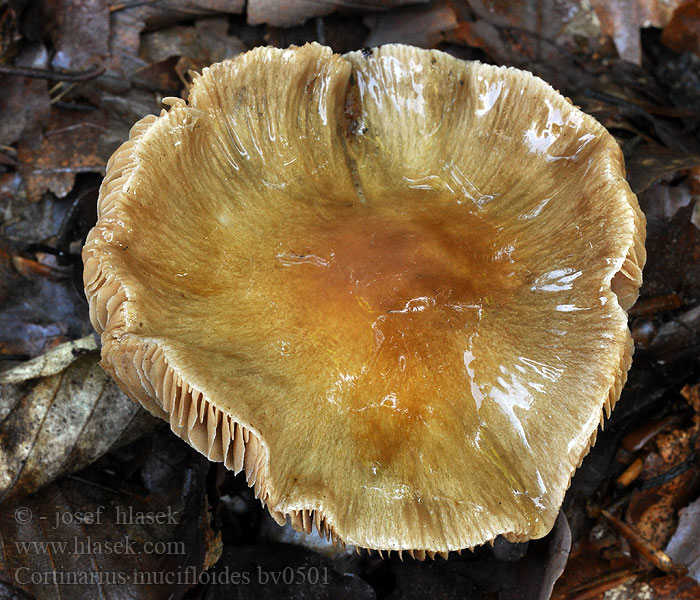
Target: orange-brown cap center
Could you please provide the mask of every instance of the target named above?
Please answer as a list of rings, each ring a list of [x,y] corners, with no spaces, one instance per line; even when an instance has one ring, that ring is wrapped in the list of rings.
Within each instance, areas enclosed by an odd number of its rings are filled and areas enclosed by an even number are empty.
[[[441,211],[441,216],[418,210],[396,215],[366,211],[326,219],[310,228],[307,237],[280,243],[274,258],[278,272],[291,292],[299,327],[306,329],[314,344],[328,361],[334,361],[339,374],[336,393],[329,391],[329,401],[340,403],[339,410],[363,413],[369,438],[382,429],[387,452],[399,434],[406,435],[409,429],[447,414],[435,405],[449,401],[447,388],[469,394],[471,383],[463,361],[483,310],[493,308],[510,299],[523,273],[512,257],[513,247],[499,244],[499,236],[493,225],[461,206]],[[376,458],[388,458],[385,451]]]

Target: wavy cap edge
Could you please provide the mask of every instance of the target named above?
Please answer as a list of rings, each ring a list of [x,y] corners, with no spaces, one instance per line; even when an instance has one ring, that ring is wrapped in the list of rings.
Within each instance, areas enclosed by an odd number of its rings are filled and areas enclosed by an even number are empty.
[[[170,111],[163,109],[159,116],[148,115],[133,125],[128,138],[109,159],[98,199],[98,222],[88,235],[83,251],[85,292],[89,305],[91,322],[102,338],[102,365],[126,394],[137,399],[149,412],[169,422],[172,431],[211,460],[222,463],[235,473],[243,472],[256,497],[265,505],[276,522],[283,524],[288,517],[295,530],[311,533],[314,527],[322,537],[342,545],[346,543],[333,524],[333,518],[318,505],[293,509],[274,506],[274,491],[268,480],[269,451],[266,443],[254,428],[238,421],[222,411],[200,391],[192,387],[166,358],[164,349],[155,342],[124,336],[129,291],[105,262],[105,222],[118,216],[122,198],[139,169],[138,148],[155,124],[171,117],[180,108],[187,108],[187,102],[178,98],[166,98],[163,103],[170,104]],[[638,297],[646,255],[644,246],[645,219],[637,200],[626,181],[622,152],[612,136],[590,115],[582,113],[599,127],[609,139],[608,143],[616,157],[608,157],[615,173],[612,183],[619,185],[633,214],[635,228],[625,260],[619,270],[611,276],[610,286],[623,310],[628,311]],[[369,551],[403,554],[419,560],[441,556],[446,558],[450,551],[460,552],[494,540],[499,534],[513,543],[544,536],[554,524],[557,512],[533,537],[533,531],[497,531],[491,538],[469,541],[463,547],[421,548],[397,548],[361,546]],[[606,396],[601,403],[600,424],[601,428],[620,396],[631,363],[634,346],[628,329],[625,351],[620,355],[619,366]],[[598,426],[597,421],[587,444],[571,471],[568,482],[557,500],[559,506],[575,472],[596,441]],[[548,83],[527,73],[554,93],[559,94]],[[488,68],[508,71],[517,69],[483,65]],[[382,48],[399,47],[403,45],[393,44]],[[250,51],[266,52],[267,47]],[[423,52],[438,53],[434,49]]]

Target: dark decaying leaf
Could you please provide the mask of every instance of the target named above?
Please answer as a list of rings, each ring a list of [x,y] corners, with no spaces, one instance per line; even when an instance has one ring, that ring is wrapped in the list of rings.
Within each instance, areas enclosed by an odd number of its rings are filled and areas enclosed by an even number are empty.
[[[668,576],[654,578],[649,582],[649,586],[653,592],[653,600],[697,600],[700,596],[700,586],[691,578],[687,576],[683,577],[676,577]],[[630,600],[638,600],[643,594],[632,596]]]
[[[99,357],[93,335],[61,345],[41,356],[0,374],[0,502],[17,498],[33,492],[59,477],[87,466],[116,444],[125,443],[154,427],[155,421],[119,390],[111,379],[98,365]]]
[[[683,169],[688,169],[700,165],[700,155],[675,150],[656,144],[647,143],[636,146],[631,154],[626,157],[626,164],[628,179],[634,192],[640,194],[654,183],[664,177]]]
[[[28,18],[43,26],[42,34],[51,41],[55,51],[50,65],[57,70],[82,70],[104,61],[108,54],[109,24],[109,7],[106,0],[42,0],[33,5],[33,10]]]
[[[39,355],[61,343],[84,336],[92,332],[83,291],[81,263],[78,252],[88,230],[95,223],[95,206],[100,176],[82,175],[71,194],[65,200],[57,200],[48,196],[41,202],[29,203],[21,194],[21,177],[16,174],[6,174],[7,188],[0,184],[0,203],[5,221],[3,225],[4,239],[0,244],[0,357],[3,361],[28,359]]]
[[[667,573],[680,573],[681,568],[659,552],[667,543],[676,528],[678,511],[700,493],[700,467],[696,460],[699,447],[697,442],[700,431],[700,416],[682,418],[676,415],[670,415],[664,419],[646,423],[629,433],[623,440],[623,446],[628,453],[644,452],[639,458],[641,468],[637,476],[638,482],[629,497],[625,514],[625,522],[641,540],[629,538],[630,544],[639,550],[640,554]],[[672,353],[659,355],[658,361],[678,360]],[[668,336],[663,326],[659,334],[662,340]],[[691,392],[687,392],[689,406],[693,406]],[[684,317],[681,315],[666,325],[675,323]],[[651,347],[652,355],[657,349],[653,347],[658,335]]]
[[[30,139],[36,138],[40,133],[49,116],[49,89],[46,81],[14,76],[0,77],[0,86],[2,86],[2,100],[0,104],[0,145],[8,146],[26,136]],[[48,55],[44,46],[38,43],[30,45],[23,49],[15,62],[16,66],[36,68],[46,68],[48,60]]]
[[[212,63],[221,61],[235,56],[246,49],[244,45],[238,38],[228,35],[228,23],[223,19],[199,19],[194,26],[177,26],[164,29],[142,35],[139,53],[141,57],[149,63],[160,62],[172,57],[186,56],[201,64],[200,69]]]
[[[697,360],[700,341],[700,305],[676,315],[659,327],[657,334],[649,345],[647,351],[661,366],[670,368],[669,372],[674,378],[683,381],[683,377],[692,363]]]
[[[663,30],[662,40],[665,45],[677,52],[693,52],[700,57],[700,4],[694,0],[685,0],[676,9],[672,17]]]
[[[494,598],[501,600],[546,600],[550,597],[554,584],[562,573],[567,562],[571,546],[571,532],[564,514],[560,513],[553,529],[545,538],[524,544],[506,544],[513,552],[509,554],[508,548],[494,548],[493,552],[483,549],[477,550],[475,555],[466,552],[461,556],[452,553],[446,561],[440,558],[422,563],[411,560],[401,561],[395,556],[381,564],[375,564],[376,569],[389,568],[396,581],[394,591],[389,597],[393,600],[403,599],[416,600],[427,598],[443,599],[462,598],[472,600],[483,600]]]
[[[602,33],[612,38],[619,56],[624,60],[636,64],[641,64],[641,42],[639,29],[641,25],[638,3],[625,0],[590,0],[600,20]]]
[[[87,315],[87,308],[79,299],[72,285],[70,269],[48,268],[38,262],[12,255],[0,247],[0,303],[2,307],[0,314],[0,353],[5,359],[12,358],[23,360],[36,356],[63,342],[89,334],[91,328]],[[54,218],[54,203],[43,205],[47,211],[45,225],[50,226]],[[38,217],[34,225],[40,225]],[[36,238],[31,241],[42,241]]]
[[[524,560],[517,563],[515,571],[518,575],[514,584],[507,593],[500,595],[504,599],[509,598],[518,599],[547,600],[551,595],[556,582],[562,574],[568,561],[572,540],[571,531],[564,512],[560,512],[551,533],[547,537],[547,546],[546,553],[541,554],[529,553]]]
[[[671,219],[659,219],[649,216],[647,223],[648,238],[647,245],[648,260],[645,269],[646,280],[642,293],[643,297],[654,297],[675,293],[688,301],[698,298],[700,293],[700,231],[691,221],[693,206],[689,205],[678,209]],[[654,195],[640,194],[639,199],[643,210],[651,210],[658,200]]]
[[[21,594],[16,590],[12,589],[9,585],[6,585],[0,581],[0,600],[27,600],[27,595]]]
[[[614,585],[600,586],[601,593],[585,596],[581,593],[581,598],[603,598],[602,593],[606,590],[610,590],[605,594],[604,599],[613,598],[617,600],[639,600],[643,599],[654,600],[696,600],[700,595],[700,587],[691,579],[687,577],[666,576],[643,579],[640,573],[629,573],[623,583],[612,581]]]
[[[73,188],[76,175],[80,173],[103,173],[108,156],[105,152],[100,152],[99,139],[106,129],[106,115],[102,110],[96,110],[87,114],[80,111],[53,110],[44,134],[44,138],[38,148],[22,143],[18,149],[18,158],[20,162],[20,171],[24,179],[27,195],[30,201],[37,202],[46,190],[63,199]]]
[[[551,595],[554,585],[565,569],[571,548],[571,532],[564,513],[560,512],[551,532],[544,539],[531,541],[524,557],[517,561],[509,562],[492,559],[481,564],[477,562],[466,564],[470,576],[486,590],[497,593],[499,600],[547,600]]]
[[[82,599],[153,599],[180,598],[188,588],[196,584],[202,570],[218,557],[216,537],[209,527],[205,480],[209,465],[206,460],[167,432],[144,442],[138,442],[122,451],[112,459],[109,468],[96,464],[91,471],[52,483],[39,495],[23,499],[18,503],[0,505],[0,581],[38,600]],[[115,469],[120,469],[120,460],[128,459],[121,466],[133,472],[129,481],[115,479]]]
[[[292,2],[285,0],[247,0],[247,19],[249,24],[253,25],[265,23],[273,26],[286,27],[299,24],[311,18],[330,14],[340,9],[349,9],[357,11],[385,10],[392,7],[407,4],[413,4],[425,2],[429,0],[296,0]]]
[[[670,220],[679,210],[688,206],[693,202],[693,195],[690,188],[685,180],[674,185],[661,183],[652,186],[644,192],[646,213],[645,214],[648,220],[656,220],[663,219]]]
[[[138,12],[148,28],[161,28],[172,24],[190,21],[203,17],[214,15],[238,14],[242,13],[246,4],[245,0],[160,0],[156,2],[146,2],[122,3],[118,0],[111,0],[113,7],[119,6],[121,10]]]
[[[525,36],[524,41],[531,41],[531,46],[519,46],[517,52],[512,46],[507,53],[512,56],[523,52],[532,58],[560,58],[563,47],[570,43],[575,35],[595,39],[600,33],[600,27],[596,16],[589,3],[583,3],[576,0],[518,0],[514,2],[506,0],[489,1],[483,0],[469,0],[469,5],[477,17],[477,23],[481,20],[485,21],[505,32],[530,34]]]
[[[465,561],[457,557],[452,557],[446,562],[439,560],[422,564],[411,560],[400,562],[393,558],[391,564],[391,572],[396,582],[393,593],[389,596],[390,600],[417,600],[425,598],[444,599],[453,597],[458,589],[458,598],[484,600],[492,594],[492,590],[488,590],[489,583],[494,584],[499,575],[493,564],[486,565],[482,560],[478,562],[482,577],[474,578]],[[490,580],[485,585],[482,576],[486,576]],[[492,563],[499,564],[494,558]]]
[[[493,63],[522,67],[544,78],[556,88],[570,96],[572,86],[580,86],[585,73],[577,63],[581,62],[575,55],[582,40],[587,52],[596,51],[600,45],[600,23],[590,3],[577,0],[518,0],[514,2],[503,0],[495,1],[469,0],[468,5],[473,14],[469,15],[461,11],[460,22],[453,34],[453,40],[459,44],[480,48]],[[462,3],[451,3],[453,7],[462,8]]]
[[[680,511],[678,526],[666,548],[666,552],[676,563],[686,565],[688,569],[688,575],[700,583],[700,541],[700,498]]]
[[[663,82],[669,89],[669,96],[675,106],[687,108],[690,117],[686,119],[687,129],[697,128],[700,118],[700,30],[696,31],[695,54],[691,50],[678,53],[668,49],[663,44],[658,42],[659,37],[648,36],[657,43],[647,43],[648,53],[653,59],[654,72],[658,80]]]
[[[433,2],[428,5],[415,7],[403,7],[367,17],[364,22],[372,31],[363,44],[368,48],[390,43],[400,43],[413,45],[426,48],[434,47],[443,41],[445,34],[457,28],[458,22],[456,11],[448,2]]]
[[[329,559],[305,549],[281,544],[247,546],[225,546],[221,559],[202,579],[209,583],[203,595],[203,600],[255,600],[261,598],[319,600],[373,600],[377,597],[370,585],[357,576],[339,573]]]
[[[650,453],[645,460],[645,466],[640,477],[640,487],[633,491],[627,508],[625,521],[647,542],[655,548],[663,548],[671,537],[677,522],[677,511],[700,491],[698,487],[698,476],[700,472],[688,459],[688,453],[676,460],[665,461],[660,454]]]
[[[140,34],[145,27],[145,18],[143,14],[143,5],[135,5],[114,12],[111,16],[109,43],[111,50],[107,65],[107,71],[100,80],[101,87],[112,92],[122,92],[129,89],[132,75],[136,71],[149,65],[139,57]]]
[[[591,0],[591,4],[594,8],[599,19],[602,33],[612,38],[619,56],[624,60],[639,65],[642,60],[642,51],[640,35],[640,28],[651,26],[661,28],[667,25],[672,17],[674,9],[683,3],[683,0]]]
[[[12,44],[14,39],[18,36],[17,25],[17,17],[14,9],[7,1],[0,3],[0,58],[5,56]]]
[[[139,57],[140,36],[143,31],[149,29],[157,29],[213,15],[240,14],[243,10],[245,0],[160,0],[156,2],[122,2],[112,0],[112,11],[110,17],[109,45],[111,50],[107,65],[107,73],[100,80],[100,86],[114,93],[122,92],[129,89],[132,77],[135,72],[148,67],[149,63]]]

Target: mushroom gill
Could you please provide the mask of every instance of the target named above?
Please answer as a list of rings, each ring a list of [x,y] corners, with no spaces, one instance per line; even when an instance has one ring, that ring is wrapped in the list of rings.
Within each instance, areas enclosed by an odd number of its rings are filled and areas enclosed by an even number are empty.
[[[169,98],[170,110],[142,119],[110,161],[100,193],[97,223],[84,246],[85,287],[94,326],[102,335],[102,363],[124,390],[205,455],[245,475],[278,521],[290,516],[295,527],[309,531],[314,522],[321,533],[368,549],[407,551],[418,557],[476,546],[502,534],[513,542],[545,535],[552,526],[573,473],[593,443],[604,410],[610,412],[624,384],[633,349],[625,312],[636,300],[644,261],[644,218],[626,182],[621,150],[603,127],[533,75],[519,70],[460,61],[441,52],[396,45],[340,56],[317,44],[291,49],[260,48],[208,68],[195,79],[188,102]]]

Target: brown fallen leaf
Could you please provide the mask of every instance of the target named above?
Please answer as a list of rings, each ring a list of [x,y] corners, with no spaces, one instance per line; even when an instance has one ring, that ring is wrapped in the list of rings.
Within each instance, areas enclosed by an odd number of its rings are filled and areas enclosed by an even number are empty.
[[[58,197],[63,199],[73,188],[77,173],[103,173],[108,155],[105,151],[100,151],[99,138],[106,129],[106,115],[101,109],[87,114],[85,112],[53,109],[41,144],[36,148],[29,144],[20,144],[17,153],[21,173],[24,179],[28,199],[32,202],[37,202],[45,191],[50,191]]]
[[[606,573],[605,575],[586,580],[580,585],[568,588],[565,592],[556,589],[553,598],[557,600],[564,598],[567,600],[592,600],[601,598],[603,594],[613,589],[617,590],[624,586],[629,585],[639,576],[637,572],[628,569],[624,569],[619,571],[611,573]],[[619,600],[617,595],[615,600]]]
[[[29,494],[59,477],[87,466],[116,444],[130,441],[154,427],[154,422],[139,406],[127,398],[98,366],[99,355],[93,335],[63,344],[45,354],[0,374],[0,503]]]
[[[655,195],[644,193],[639,195],[640,205],[648,216],[647,227],[648,234],[647,251],[649,259],[645,268],[646,279],[642,297],[655,297],[674,293],[692,306],[700,296],[700,231],[691,221],[693,209],[692,205],[681,208],[669,219],[653,217],[653,207],[656,202]],[[668,342],[676,346],[683,336],[691,340],[690,345],[698,343],[692,335],[685,334],[675,340],[665,339],[664,344]],[[662,351],[661,340],[654,339],[654,346]],[[691,321],[695,318],[689,316]]]
[[[357,11],[384,10],[389,8],[406,4],[413,4],[426,2],[429,0],[296,0],[292,1],[286,0],[247,0],[247,20],[250,25],[266,24],[279,27],[288,27],[300,24],[309,19],[315,17],[328,15],[342,8]]]
[[[700,585],[687,576],[683,577],[678,577],[670,575],[654,578],[649,581],[649,587],[651,590],[653,600],[697,600],[700,596]],[[633,597],[633,600],[637,600],[645,595],[639,594]]]
[[[597,594],[592,595],[572,596],[566,600],[643,600],[697,600],[700,596],[700,587],[691,578],[672,575],[666,575],[662,577],[656,577],[652,579],[648,574],[645,578],[640,576],[637,580],[630,580],[608,590],[603,597],[601,594],[603,590],[599,589]]]
[[[495,3],[482,0],[469,0],[470,6],[480,17],[498,25],[509,26],[536,34],[543,40],[558,44],[564,44],[571,41],[574,36],[590,38],[590,43],[600,35],[600,25],[590,3],[577,0],[519,0],[515,3],[504,0]]]
[[[676,10],[689,0],[638,0],[640,20],[643,27],[647,27],[664,28],[671,20]]]
[[[628,313],[630,317],[652,317],[660,313],[675,310],[682,307],[684,304],[682,299],[677,294],[673,293],[659,296],[649,296],[639,301],[635,305]]]
[[[135,10],[140,13],[148,29],[155,29],[178,23],[195,20],[202,17],[220,14],[239,14],[243,12],[246,4],[245,0],[158,0],[158,2],[120,2],[120,0],[112,0],[112,11]]]
[[[651,27],[663,28],[671,19],[674,11],[684,0],[590,0],[592,5],[600,21],[602,33],[612,38],[620,58],[638,65],[641,64],[642,54],[640,28],[645,27]]]
[[[195,22],[194,26],[176,26],[141,35],[139,55],[149,63],[157,63],[173,57],[185,56],[205,66],[233,57],[247,49],[241,40],[228,34],[229,25],[226,18],[215,18],[201,19]]]
[[[642,55],[640,29],[641,25],[638,2],[627,0],[591,0],[591,4],[596,12],[600,21],[602,33],[612,38],[618,53],[621,59],[640,65]]]
[[[592,45],[600,35],[600,24],[590,4],[574,0],[515,0],[469,0],[468,4],[476,17],[475,22],[465,21],[463,30],[457,35],[468,43],[475,43],[493,57],[501,57],[506,64],[514,64],[524,59],[551,60],[559,63],[568,46],[573,46],[574,37],[585,37]],[[558,64],[559,69],[565,67]]]
[[[681,391],[681,394],[686,400],[696,413],[700,414],[700,383],[692,386],[688,384],[683,387]]]
[[[445,1],[431,3],[425,6],[409,7],[403,7],[383,13],[367,16],[364,21],[371,31],[364,45],[368,47],[373,47],[390,43],[400,43],[413,45],[426,48],[431,48],[443,41],[445,33],[453,31],[458,25],[456,10]]]
[[[51,40],[54,50],[51,66],[57,70],[82,70],[104,61],[109,52],[108,44],[109,32],[109,8],[106,0],[43,0],[33,4],[32,11],[28,17],[36,24],[43,24],[43,36]]]
[[[692,52],[700,56],[700,4],[695,0],[687,0],[677,7],[670,20],[663,29],[662,36],[662,41],[666,46],[679,53],[687,51]]]
[[[506,40],[501,31],[494,25],[483,19],[475,21],[461,21],[458,26],[451,34],[451,38],[456,44],[463,45],[482,50],[495,64],[508,64],[511,59],[511,44]]]
[[[0,77],[3,92],[0,104],[0,145],[9,146],[13,144],[22,137],[34,138],[38,135],[49,117],[50,102],[48,85],[46,81],[15,76]],[[22,50],[14,64],[19,67],[44,68],[49,58],[45,48],[40,44],[30,44]]]
[[[147,67],[148,63],[139,57],[140,33],[145,30],[155,30],[185,21],[189,22],[207,16],[225,14],[238,14],[244,11],[244,0],[160,0],[156,2],[122,2],[118,0],[111,0],[109,43],[111,51],[107,64],[107,75],[99,79],[100,86],[115,93],[128,89],[134,72]]]

